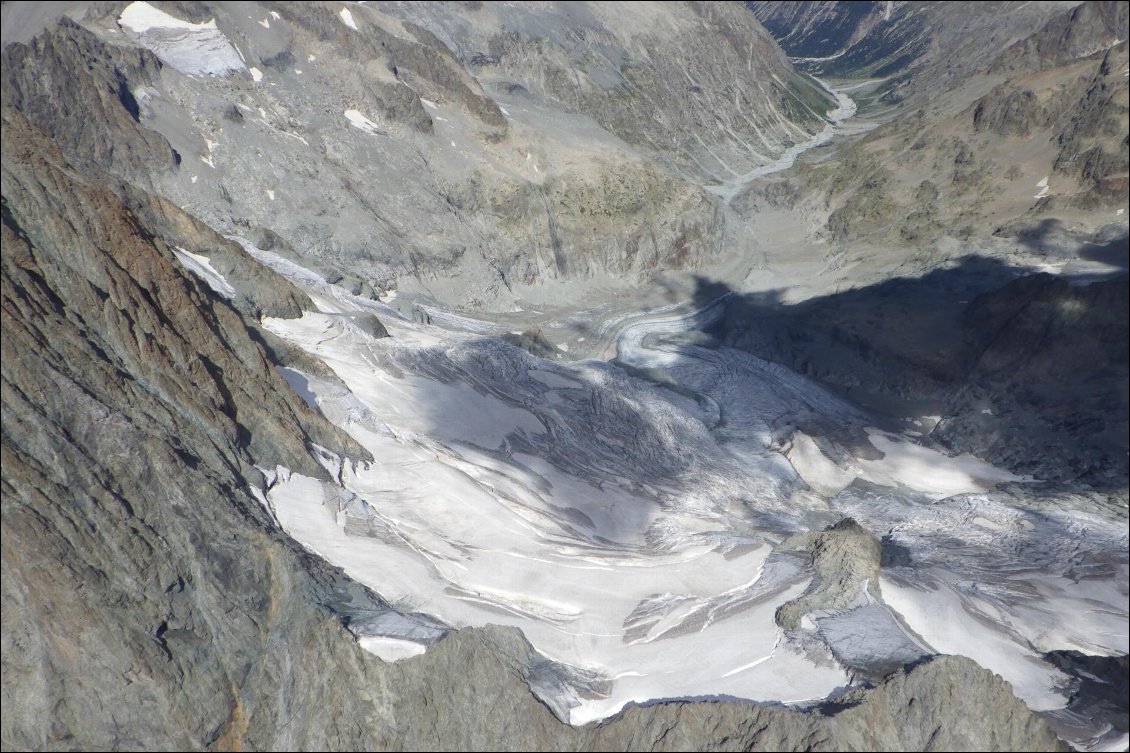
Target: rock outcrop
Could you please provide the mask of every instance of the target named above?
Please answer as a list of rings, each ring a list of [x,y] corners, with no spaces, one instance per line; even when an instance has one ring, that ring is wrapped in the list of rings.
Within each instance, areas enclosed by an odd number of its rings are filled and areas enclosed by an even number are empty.
[[[732,296],[718,330],[728,344],[789,366],[882,414],[898,418],[936,413],[945,417],[931,435],[958,451],[970,452],[1020,473],[1047,480],[1084,482],[1114,489],[1126,476],[1127,396],[1128,283],[1125,277],[1077,287],[1050,275],[1029,275],[992,261],[969,258],[964,264],[916,279],[894,280],[785,307],[753,296]],[[1125,238],[1105,246],[1093,245],[1093,252],[1124,253]]]
[[[776,623],[786,630],[798,630],[803,616],[813,611],[843,609],[858,599],[863,588],[877,595],[879,590],[878,580],[881,550],[879,541],[852,519],[845,519],[821,532],[800,534],[781,544],[784,549],[794,548],[803,550],[809,556],[814,572],[813,581],[805,593],[777,608]]]
[[[205,24],[242,62],[215,75],[190,75],[164,57],[177,34],[154,39],[120,24],[122,4],[90,4],[64,13],[4,3],[2,210],[2,664],[0,741],[5,749],[492,749],[1057,750],[1065,747],[1000,677],[959,656],[858,658],[827,638],[834,659],[863,682],[809,707],[708,698],[654,699],[582,728],[566,725],[532,690],[554,665],[512,628],[451,629],[439,624],[424,655],[388,663],[361,649],[355,636],[395,608],[283,534],[263,494],[264,480],[281,467],[329,482],[341,457],[364,463],[367,452],[294,393],[279,366],[335,381],[331,367],[259,327],[262,317],[297,318],[314,306],[302,292],[247,252],[239,239],[304,265],[366,299],[400,288],[405,312],[426,321],[420,297],[508,312],[538,298],[575,305],[593,288],[607,301],[668,271],[754,257],[754,237],[740,213],[763,198],[779,210],[813,208],[832,271],[854,261],[844,249],[860,237],[925,243],[948,231],[969,238],[1015,144],[1038,136],[1055,139],[1055,172],[1079,189],[1062,206],[1106,206],[1125,193],[1125,43],[1079,59],[1090,39],[1126,11],[1091,2],[1071,16],[1069,59],[1051,73],[1028,65],[1043,41],[1015,52],[1017,79],[972,87],[936,111],[918,113],[730,206],[705,188],[747,172],[823,129],[831,98],[794,68],[754,17],[735,4],[435,4],[158,4],[178,19]],[[1126,479],[1126,279],[1076,287],[1049,277],[970,267],[969,274],[859,289],[790,307],[771,295],[728,298],[717,332],[726,343],[781,362],[882,413],[926,406],[945,415],[933,438],[1028,473],[1104,488]],[[1025,37],[1062,10],[1050,3],[1016,5],[996,28],[991,14],[961,14],[945,4],[778,4],[754,4],[761,19],[796,24],[795,49],[841,61],[812,69],[892,76],[872,100],[936,95],[996,58],[995,34]],[[881,543],[848,521],[786,542],[816,575],[808,591],[779,608],[778,624],[792,635],[877,599]],[[562,358],[564,351],[533,327],[506,339],[538,356]],[[1038,248],[1038,216],[992,226]],[[337,325],[388,336],[377,316],[338,314]],[[1126,712],[1097,691],[1099,711],[1122,723]],[[620,420],[610,458],[621,456],[632,428]],[[1086,248],[1099,254],[1125,240],[1116,231]],[[1057,660],[1090,673],[1099,662],[1065,654]],[[888,168],[893,156],[915,164],[910,176]]]
[[[80,176],[19,113],[5,108],[3,116],[3,465],[3,743],[5,748],[161,748],[335,746],[363,702],[338,683],[364,661],[360,651],[321,602],[337,591],[378,602],[271,528],[269,514],[253,495],[264,481],[255,466],[282,464],[316,476],[326,474],[307,449],[312,442],[352,456],[361,450],[291,392],[238,313],[178,265],[170,252],[143,231],[136,219],[109,189]],[[296,712],[314,696],[319,709],[338,707],[339,716],[310,713],[306,724],[290,726]],[[335,669],[316,677],[308,671],[327,662]]]
[[[4,47],[2,83],[4,101],[21,112],[36,127],[49,136],[78,166],[90,165],[128,175],[144,185],[151,185],[152,178],[175,170],[182,159],[163,136],[141,124],[142,108],[133,90],[157,82],[161,64],[149,50],[110,45],[65,16],[54,27],[25,44],[17,43]]]
[[[1074,7],[1049,19],[1040,30],[1008,47],[993,64],[990,70],[996,73],[1028,72],[1044,70],[1104,51],[1127,38],[1130,21],[1130,5],[1112,0],[1087,0]]]
[[[884,79],[878,92],[886,104],[897,104],[909,99],[917,106],[990,66],[1001,52],[1002,45],[1030,37],[1057,16],[1070,11],[1074,3],[1038,3],[1009,2],[981,10],[954,3],[902,2],[750,2],[752,10],[791,55],[802,58],[804,67],[820,75]]]

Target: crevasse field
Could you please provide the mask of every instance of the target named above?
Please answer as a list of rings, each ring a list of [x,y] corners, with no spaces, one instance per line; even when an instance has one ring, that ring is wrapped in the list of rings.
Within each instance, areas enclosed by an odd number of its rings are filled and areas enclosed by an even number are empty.
[[[561,717],[576,724],[604,718],[631,702],[684,697],[733,697],[791,702],[819,699],[864,674],[935,652],[965,654],[1005,677],[1033,710],[1052,711],[1066,705],[1066,677],[1039,656],[1050,648],[1074,647],[1090,653],[1127,651],[1126,568],[1116,563],[1127,533],[1099,516],[1029,509],[991,491],[1001,482],[1026,482],[971,456],[949,457],[917,443],[912,429],[899,433],[877,430],[858,410],[788,369],[727,348],[705,346],[686,336],[711,322],[718,305],[689,312],[674,306],[616,320],[610,337],[617,360],[546,361],[502,341],[498,325],[437,311],[433,325],[409,321],[381,302],[358,298],[281,258],[246,244],[251,253],[307,290],[320,312],[292,320],[268,319],[267,328],[330,366],[336,381],[285,369],[289,384],[372,453],[375,463],[355,464],[326,453],[323,460],[338,482],[327,484],[280,468],[266,469],[262,499],[288,533],[385,597],[397,609],[353,627],[364,647],[390,660],[425,652],[446,625],[515,624],[548,660],[537,692]],[[800,631],[785,633],[773,619],[778,607],[804,592],[814,575],[803,559],[780,544],[793,534],[846,517],[888,533],[901,557],[884,567],[881,582],[866,582],[848,608],[808,614]],[[864,438],[835,463],[821,447],[846,448],[799,431],[782,446],[774,427],[821,425]],[[631,376],[621,366],[664,371],[671,379],[662,385]],[[375,338],[363,324],[378,314],[393,337]],[[189,267],[205,275],[206,259]]]

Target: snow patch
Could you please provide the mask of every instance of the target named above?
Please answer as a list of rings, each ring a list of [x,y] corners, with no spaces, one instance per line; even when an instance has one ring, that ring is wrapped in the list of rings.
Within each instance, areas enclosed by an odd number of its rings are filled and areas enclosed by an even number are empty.
[[[987,605],[970,602],[943,584],[934,591],[924,591],[897,583],[890,578],[881,578],[881,588],[885,601],[905,619],[907,625],[941,653],[967,656],[1011,683],[1017,695],[1034,711],[1045,711],[1064,707],[1068,700],[1064,689],[1069,686],[1068,677],[1041,658],[1037,653],[1015,641],[1003,627],[991,628],[985,622]]]
[[[359,111],[351,108],[343,113],[353,126],[368,133],[375,134],[381,134],[382,132],[377,124],[369,119]]]
[[[349,9],[344,8],[340,11],[339,15],[343,23],[350,28],[354,30],[359,30]]]
[[[833,497],[853,482],[857,475],[842,469],[825,456],[812,438],[799,431],[794,433],[791,446],[785,454],[801,478],[814,491],[826,497]]]
[[[967,453],[952,458],[937,451],[875,429],[867,429],[870,443],[885,456],[879,460],[857,460],[865,479],[881,485],[894,486],[901,485],[940,499],[958,494],[988,491],[1003,482],[1028,480],[998,468]]]
[[[119,24],[137,33],[142,33],[154,29],[172,29],[176,28],[194,31],[216,29],[216,23],[214,19],[202,24],[196,24],[179,19],[164,12],[145,2],[134,2],[125,8],[119,18]]]
[[[226,37],[217,27],[215,19],[199,24],[191,23],[170,15],[145,2],[134,2],[124,9],[118,19],[119,26],[130,32],[141,46],[154,52],[161,61],[181,72],[192,75],[224,75],[232,71],[245,70],[245,63]]]
[[[174,247],[173,252],[176,257],[186,269],[202,279],[213,291],[225,298],[230,300],[235,297],[236,291],[226,280],[226,279],[213,268],[208,257],[189,252],[179,247]]]
[[[427,646],[410,640],[383,636],[361,636],[358,640],[359,645],[367,651],[376,655],[385,662],[394,662],[421,655],[426,652]]]

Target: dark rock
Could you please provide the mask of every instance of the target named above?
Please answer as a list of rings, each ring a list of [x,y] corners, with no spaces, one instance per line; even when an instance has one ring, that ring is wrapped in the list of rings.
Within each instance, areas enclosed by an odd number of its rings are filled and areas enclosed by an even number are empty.
[[[143,185],[149,185],[152,175],[176,169],[179,160],[165,138],[139,124],[139,106],[131,90],[155,82],[162,64],[147,50],[106,44],[64,16],[54,28],[36,37],[27,44],[16,43],[4,47],[0,89],[4,103],[19,109],[32,124],[53,139],[71,160],[83,166],[90,165],[138,180]]]

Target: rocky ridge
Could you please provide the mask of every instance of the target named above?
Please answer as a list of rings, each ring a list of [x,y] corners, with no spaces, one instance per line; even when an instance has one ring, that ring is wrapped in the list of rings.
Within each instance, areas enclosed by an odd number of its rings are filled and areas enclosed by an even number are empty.
[[[787,233],[773,232],[780,243],[824,246],[822,271],[840,290],[794,307],[789,336],[774,334],[776,323],[792,316],[768,311],[756,296],[733,301],[727,341],[771,360],[780,360],[895,417],[943,415],[933,435],[951,449],[973,452],[1036,477],[1119,486],[1125,477],[1123,429],[1127,412],[1122,361],[1126,328],[1121,302],[1126,297],[1126,224],[1123,215],[1130,164],[1126,137],[1130,116],[1124,4],[1091,3],[1056,11],[1030,36],[979,62],[985,69],[946,86],[930,104],[910,105],[828,157],[797,166],[787,177],[769,178],[734,203],[762,235],[772,231],[767,223],[790,223]],[[1087,350],[1065,360],[1081,370],[1067,379],[1034,351]],[[920,90],[935,58],[925,52],[899,68]],[[1030,331],[994,318],[997,304],[1040,320]],[[997,348],[1026,350],[991,374],[981,367]],[[903,296],[912,289],[932,304],[919,306]],[[1074,282],[1039,276],[1017,280],[1041,271],[1065,275]],[[825,8],[811,18],[850,20]],[[1070,408],[1052,395],[1072,395]],[[892,275],[907,276],[906,282],[882,281]],[[1026,365],[1027,358],[1039,358],[1041,367]],[[901,327],[913,320],[914,336]],[[1108,278],[1087,288],[1074,286]]]

